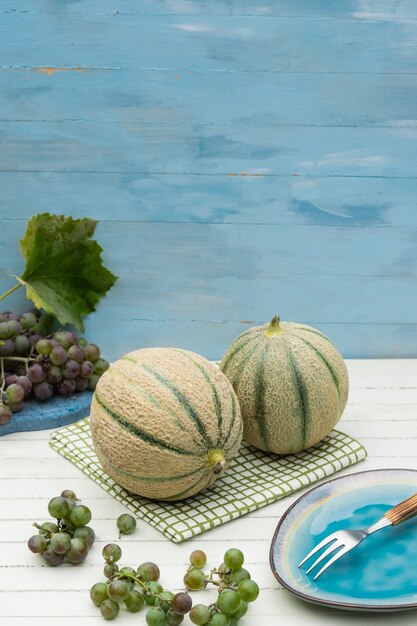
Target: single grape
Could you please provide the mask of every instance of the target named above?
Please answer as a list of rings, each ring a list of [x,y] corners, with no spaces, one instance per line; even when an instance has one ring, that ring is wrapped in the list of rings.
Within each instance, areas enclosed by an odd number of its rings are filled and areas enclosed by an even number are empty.
[[[75,378],[75,391],[80,392],[82,392],[88,389],[88,380],[85,378],[76,377],[78,378]]]
[[[129,612],[135,613],[141,610],[144,604],[144,598],[142,593],[137,590],[133,589],[124,600],[126,607]]]
[[[120,573],[131,576],[136,576],[136,572],[135,571],[132,567],[125,566],[121,568],[120,569]]]
[[[14,343],[12,339],[3,339],[5,340],[0,340],[0,356],[3,357],[8,357],[13,355],[14,353]]]
[[[104,359],[100,358],[95,362],[94,367],[94,373],[99,375],[100,377],[110,366],[109,362]]]
[[[47,521],[48,522],[44,522],[41,526],[41,529],[39,529],[39,534],[46,534],[46,535],[55,533],[59,531],[57,524]]]
[[[240,602],[238,609],[233,615],[233,617],[236,621],[242,618],[246,613],[248,609],[248,603],[241,599]]]
[[[67,489],[63,491],[62,490],[61,497],[62,497],[76,501],[77,499],[77,497],[74,491]]]
[[[160,576],[160,571],[158,567],[155,563],[149,562],[145,562],[138,567],[137,572],[137,577],[141,579],[144,582],[158,581]]]
[[[58,532],[53,535],[51,539],[51,543],[50,544],[53,551],[58,554],[64,554],[70,549],[71,545],[71,536],[64,532]]]
[[[46,375],[46,379],[49,383],[53,385],[57,385],[62,379],[63,378],[61,368],[55,365],[51,365],[49,369],[47,370]]]
[[[192,600],[189,594],[185,592],[180,592],[175,594],[172,601],[172,609],[179,614],[184,615],[189,612],[192,606]]]
[[[244,568],[239,569],[232,572],[231,573],[229,577],[230,581],[237,585],[243,580],[250,579],[251,577],[249,572]]]
[[[87,388],[93,391],[95,390],[98,382],[100,378],[100,376],[96,374],[92,374],[88,379],[89,383]]]
[[[32,383],[30,379],[26,376],[22,375],[23,376],[18,376],[16,379],[16,384],[20,385],[23,388],[25,397],[29,395],[31,393],[32,389]]]
[[[47,541],[45,537],[46,536],[41,535],[37,534],[39,535],[33,535],[28,541],[28,546],[30,550],[34,553],[41,553],[45,551],[47,547]]]
[[[234,571],[239,569],[242,567],[244,560],[244,555],[240,550],[235,548],[230,548],[232,549],[227,550],[224,556],[224,563],[230,570]]]
[[[189,616],[191,621],[198,626],[205,626],[209,621],[210,616],[210,612],[208,607],[202,604],[197,604],[192,607],[190,611]]]
[[[75,380],[65,379],[62,380],[62,381],[57,384],[57,389],[60,395],[68,395],[72,394],[75,390]]]
[[[107,589],[109,598],[115,602],[121,603],[127,597],[129,593],[129,589],[125,582],[121,580],[116,579],[109,584]]]
[[[178,626],[182,623],[184,619],[184,615],[180,615],[171,609],[166,613],[166,622],[167,626]]]
[[[78,527],[84,526],[88,524],[91,520],[92,516],[90,509],[84,505],[77,505],[70,511],[69,518],[74,525]]]
[[[8,321],[8,323],[10,331],[10,337],[14,337],[18,335],[22,332],[22,327],[18,320],[12,319]]]
[[[65,557],[70,563],[76,564],[80,563],[86,559],[87,555],[89,550],[86,541],[80,538],[74,538],[74,536],[71,540],[71,544],[69,550],[66,552]]]
[[[20,319],[20,323],[23,329],[28,330],[32,328],[37,323],[37,319],[35,315],[31,312],[27,312],[22,315]]]
[[[15,383],[16,383],[17,377],[17,375],[13,373],[11,373],[5,375],[5,383],[6,387]]]
[[[31,346],[29,339],[24,335],[19,335],[14,338],[14,351],[16,355],[21,356],[25,356],[29,354]]]
[[[227,589],[219,593],[216,604],[220,611],[226,615],[230,616],[238,610],[240,602],[240,598],[236,591],[231,589]]]
[[[98,607],[108,598],[107,588],[107,584],[103,582],[98,582],[91,587],[90,592],[90,597],[94,604]]]
[[[256,600],[259,594],[259,588],[256,582],[252,580],[243,580],[238,586],[237,593],[241,599],[248,603],[252,602]]]
[[[147,588],[144,593],[144,599],[147,604],[152,606],[156,604],[157,599],[154,594],[159,594],[163,591],[163,587],[159,583],[155,581],[150,581],[152,582],[147,583]]]
[[[118,614],[120,609],[119,604],[115,602],[108,598],[108,599],[104,600],[100,606],[100,611],[102,616],[107,620],[113,620]]]
[[[207,561],[207,557],[205,553],[203,551],[199,550],[194,550],[190,555],[190,563],[196,568],[202,568],[206,565]]]
[[[57,366],[62,366],[67,360],[68,359],[67,352],[62,346],[56,346],[54,347],[53,347],[50,353],[49,357],[52,363]]]
[[[54,390],[53,386],[46,381],[42,382],[34,385],[33,389],[35,397],[41,401],[45,401],[49,399],[53,396]]]
[[[80,364],[84,361],[85,355],[84,350],[81,346],[77,345],[72,345],[68,350],[68,359],[73,360]]]
[[[49,355],[53,347],[51,343],[48,339],[45,338],[41,338],[36,344],[36,349],[39,355]]]
[[[69,508],[67,501],[61,495],[50,500],[48,504],[48,511],[51,517],[58,519],[64,518],[68,514]]]
[[[118,572],[118,567],[116,563],[105,563],[103,570],[104,576],[107,578],[112,578],[115,573]]]
[[[54,332],[54,338],[60,345],[63,348],[67,351],[71,346],[77,344],[77,339],[74,333],[66,331],[61,330]]]
[[[195,591],[204,589],[206,581],[206,575],[203,570],[194,567],[186,572],[183,580],[186,587],[189,590]]]
[[[96,361],[100,358],[100,350],[98,346],[94,344],[90,343],[89,343],[84,346],[85,358],[85,359],[94,363]]]
[[[120,547],[116,544],[110,543],[103,547],[102,554],[105,560],[109,563],[114,563],[120,560],[122,555],[122,551]]]
[[[84,348],[87,344],[88,343],[86,339],[82,337],[79,337],[78,340],[78,344],[82,347]]]
[[[94,370],[94,364],[89,361],[83,361],[80,366],[80,376],[84,378],[88,378],[89,377],[93,374]]]
[[[80,365],[75,361],[73,360],[69,360],[63,365],[62,370],[63,377],[69,379],[73,379],[77,377],[79,373],[80,369]]]
[[[87,526],[83,526],[81,527],[77,527],[74,532],[73,536],[76,537],[83,539],[87,544],[90,549],[94,543],[95,539],[95,533],[93,529],[91,527]]]
[[[3,321],[1,322],[0,323],[0,339],[8,339],[11,335],[11,329],[7,321]]]
[[[165,590],[159,594],[159,599],[158,597],[155,603],[155,604],[159,606],[166,612],[171,608],[172,600],[175,594],[169,591]]]
[[[129,514],[123,514],[118,517],[116,524],[119,530],[120,534],[129,534],[133,533],[136,528],[137,523],[135,518]]]
[[[14,320],[19,321],[20,317],[21,317],[20,314],[13,312],[8,312],[7,318],[9,319],[7,320]]]
[[[151,607],[146,614],[146,622],[148,626],[166,626],[166,615],[162,608],[158,607]]]
[[[19,411],[23,409],[24,405],[24,403],[25,402],[21,401],[17,403],[15,403],[9,402],[8,404],[13,413],[19,412]]]
[[[41,364],[39,363],[33,363],[28,369],[28,377],[31,381],[33,383],[39,383],[44,381],[45,379],[45,373],[43,368]]]
[[[50,566],[56,566],[60,565],[63,561],[64,560],[64,556],[60,554],[55,553],[52,549],[50,545],[49,545],[43,553],[42,551],[42,556],[47,564]]]
[[[215,613],[211,618],[209,622],[209,626],[229,626],[230,622],[229,617],[226,615],[222,613]]]
[[[7,423],[11,420],[12,416],[12,411],[10,407],[5,405],[5,404],[0,403],[0,425],[3,425]]]
[[[31,333],[28,338],[29,338],[30,343],[33,348],[36,346],[37,341],[39,341],[42,337],[42,335],[38,333],[34,332],[31,332]]]

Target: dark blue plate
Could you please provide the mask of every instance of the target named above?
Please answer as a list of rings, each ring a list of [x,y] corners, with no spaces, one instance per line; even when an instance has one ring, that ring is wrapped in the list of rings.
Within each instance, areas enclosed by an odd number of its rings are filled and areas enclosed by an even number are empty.
[[[40,402],[36,400],[31,400],[25,403],[23,410],[13,414],[12,419],[6,424],[0,426],[0,436],[9,434],[14,432],[39,430],[52,428],[56,428],[70,424],[89,415],[92,396],[92,391],[87,391],[67,396],[54,396],[46,402]]]
[[[313,559],[300,569],[297,565],[313,547],[329,534],[342,529],[366,528],[379,519],[391,507],[417,492],[417,471],[398,469],[359,472],[331,480],[310,490],[295,502],[282,517],[273,537],[270,552],[270,562],[273,573],[283,586],[297,596],[307,601],[343,609],[373,611],[388,611],[417,608],[417,517],[396,526],[389,526],[368,537],[360,544],[329,567],[317,580],[313,582],[314,570],[307,576],[306,572]]]

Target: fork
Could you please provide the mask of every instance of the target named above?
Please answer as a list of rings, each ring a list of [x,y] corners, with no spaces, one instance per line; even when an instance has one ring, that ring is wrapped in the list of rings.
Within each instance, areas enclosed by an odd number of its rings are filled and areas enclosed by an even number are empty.
[[[331,534],[324,538],[318,545],[314,547],[298,565],[299,568],[311,558],[315,554],[327,545],[331,544],[315,561],[309,568],[306,573],[307,574],[327,557],[334,553],[327,562],[314,577],[314,581],[333,563],[360,543],[369,535],[390,525],[397,525],[417,515],[417,493],[416,493],[387,511],[382,518],[366,529],[341,530]]]

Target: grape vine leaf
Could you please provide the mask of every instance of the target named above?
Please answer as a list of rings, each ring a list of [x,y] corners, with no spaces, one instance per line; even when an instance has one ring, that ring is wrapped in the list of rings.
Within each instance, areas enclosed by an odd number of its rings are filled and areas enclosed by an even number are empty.
[[[61,324],[71,324],[80,331],[84,331],[83,317],[94,311],[97,304],[118,278],[103,265],[101,255],[103,248],[92,238],[98,221],[87,218],[75,219],[66,216],[43,213],[34,216],[29,220],[25,234],[20,243],[20,248],[26,264],[23,274],[17,278],[20,283],[26,286],[27,296],[36,306],[55,316]]]

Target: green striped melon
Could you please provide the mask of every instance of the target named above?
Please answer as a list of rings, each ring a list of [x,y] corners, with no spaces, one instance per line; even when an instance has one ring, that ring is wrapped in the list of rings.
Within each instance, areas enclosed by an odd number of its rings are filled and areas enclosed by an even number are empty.
[[[270,323],[252,328],[237,337],[222,359],[220,368],[230,380],[239,399],[244,426],[244,438],[255,447],[280,454],[294,453],[314,445],[328,435],[343,413],[348,398],[348,374],[343,358],[327,337],[317,329],[299,323],[281,322],[277,315]]]
[[[93,397],[91,409],[91,427],[94,446],[99,459],[105,470],[115,481],[134,494],[160,500],[177,500],[189,497],[209,486],[221,477],[240,447],[243,427],[238,400],[228,379],[217,367],[201,356],[190,351],[171,348],[150,348],[131,352],[112,364],[99,380]]]

